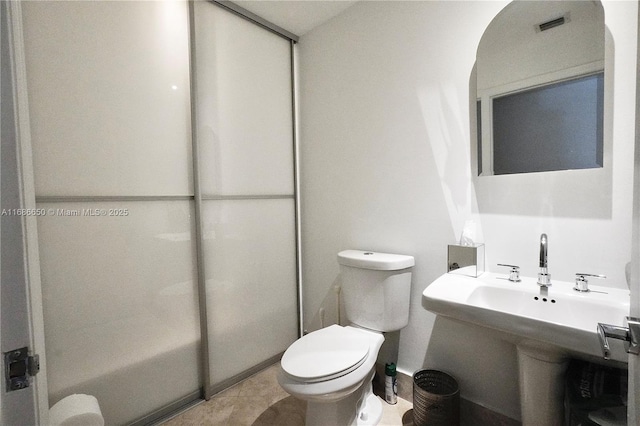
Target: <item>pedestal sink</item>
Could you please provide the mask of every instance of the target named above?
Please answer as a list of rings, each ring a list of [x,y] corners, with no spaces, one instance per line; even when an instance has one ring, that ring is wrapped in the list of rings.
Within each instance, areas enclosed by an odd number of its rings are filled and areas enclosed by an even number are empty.
[[[521,409],[523,425],[562,425],[563,417],[563,375],[567,360],[572,357],[595,359],[603,358],[597,331],[598,322],[623,326],[625,317],[629,315],[630,291],[590,285],[591,291],[583,293],[573,290],[574,283],[555,281],[549,289],[538,286],[535,278],[523,277],[521,282],[510,282],[504,274],[486,273],[477,278],[454,274],[444,274],[428,286],[423,293],[422,303],[424,308],[439,315],[500,331],[503,338],[515,344],[518,350]],[[627,355],[621,342],[612,348],[611,360],[627,363]]]

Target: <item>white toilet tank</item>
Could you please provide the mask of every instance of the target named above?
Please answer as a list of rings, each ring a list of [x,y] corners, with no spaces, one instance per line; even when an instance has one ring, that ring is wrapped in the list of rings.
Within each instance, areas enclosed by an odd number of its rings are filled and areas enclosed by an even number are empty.
[[[338,253],[338,260],[340,267],[343,300],[346,317],[352,324],[376,331],[386,332],[398,330],[408,325],[412,269],[415,263],[413,256],[392,254],[355,250],[345,250]]]

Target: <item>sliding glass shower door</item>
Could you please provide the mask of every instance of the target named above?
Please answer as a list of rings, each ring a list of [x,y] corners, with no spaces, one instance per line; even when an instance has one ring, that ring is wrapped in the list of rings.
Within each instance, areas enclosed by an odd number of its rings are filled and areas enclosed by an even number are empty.
[[[181,400],[198,397],[201,380],[199,372],[199,341],[191,168],[188,13],[185,2],[22,2],[36,196],[38,215],[38,234],[44,310],[47,371],[50,405],[75,392],[96,395],[108,425],[128,424]]]
[[[297,309],[295,210],[291,51],[290,42],[212,3],[194,2],[195,47],[196,121],[202,207],[203,249],[209,338],[209,359],[212,389],[220,389],[251,368],[262,363],[271,362],[298,337]]]
[[[147,2],[23,2],[25,45],[37,206],[39,210],[38,232],[44,308],[47,370],[50,405],[75,392],[97,396],[107,425],[148,424],[175,408],[200,398],[231,384],[277,358],[298,336],[297,252],[291,44],[285,39],[210,2],[169,1]]]

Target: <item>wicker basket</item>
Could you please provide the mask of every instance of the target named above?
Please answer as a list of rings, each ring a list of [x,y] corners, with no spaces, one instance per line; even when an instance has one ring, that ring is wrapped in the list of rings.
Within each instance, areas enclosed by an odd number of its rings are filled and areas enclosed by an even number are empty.
[[[460,424],[459,405],[459,387],[457,381],[451,376],[443,372],[435,370],[420,370],[414,374],[413,381],[413,414],[415,426],[454,426]]]

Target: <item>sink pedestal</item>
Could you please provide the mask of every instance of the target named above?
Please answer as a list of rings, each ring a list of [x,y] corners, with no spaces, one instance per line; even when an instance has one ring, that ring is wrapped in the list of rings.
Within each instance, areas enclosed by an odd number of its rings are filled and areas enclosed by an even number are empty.
[[[565,356],[536,342],[524,342],[517,345],[519,372],[520,406],[521,406],[522,426],[544,425],[549,426],[562,426],[564,418],[563,402],[564,398],[564,375],[568,362]]]

